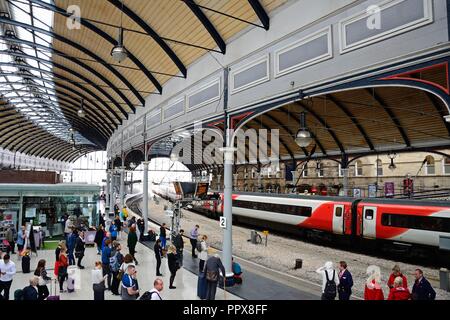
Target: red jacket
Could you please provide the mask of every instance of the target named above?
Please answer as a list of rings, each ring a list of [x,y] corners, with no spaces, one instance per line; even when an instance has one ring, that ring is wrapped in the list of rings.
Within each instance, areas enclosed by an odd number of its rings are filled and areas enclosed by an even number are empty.
[[[396,288],[392,288],[390,291],[389,295],[388,300],[410,300],[411,296],[409,290],[402,287],[398,287]]]
[[[384,300],[384,296],[383,292],[381,288],[378,289],[374,288],[373,289],[369,288],[366,284],[364,294],[364,299],[367,300]],[[372,283],[375,284],[375,280],[372,280]]]
[[[396,277],[396,276],[393,275],[395,274],[391,274],[387,283],[388,286],[391,290],[394,286],[394,281]],[[403,282],[403,286],[406,290],[408,287],[407,282],[407,278],[402,274],[401,274],[398,276],[402,277]]]

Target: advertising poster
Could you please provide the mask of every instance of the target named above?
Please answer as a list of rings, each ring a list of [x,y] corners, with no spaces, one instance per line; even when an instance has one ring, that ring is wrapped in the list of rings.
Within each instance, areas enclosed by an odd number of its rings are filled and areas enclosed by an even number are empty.
[[[377,196],[377,192],[376,185],[372,184],[368,186],[368,197],[371,198],[375,198]]]
[[[393,182],[386,182],[385,185],[385,195],[386,197],[390,197],[394,196],[395,193],[394,192],[395,186]]]

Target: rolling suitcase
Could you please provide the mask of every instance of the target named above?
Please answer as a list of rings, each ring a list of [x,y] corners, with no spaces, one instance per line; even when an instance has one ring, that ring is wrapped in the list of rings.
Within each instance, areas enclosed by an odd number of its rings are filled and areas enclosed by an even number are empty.
[[[51,301],[55,301],[60,300],[60,296],[58,295],[56,295],[56,290],[58,283],[56,279],[53,279],[51,282],[50,294],[47,298],[47,300]]]
[[[198,278],[197,289],[197,296],[202,300],[206,299],[207,283],[205,272],[199,272]]]
[[[30,256],[28,255],[24,255],[22,258],[22,263],[21,261],[22,267],[22,272],[25,273],[30,273]]]
[[[77,271],[77,267],[75,266],[69,266],[67,271],[68,275],[67,282],[67,291],[70,293],[75,291],[75,276]]]

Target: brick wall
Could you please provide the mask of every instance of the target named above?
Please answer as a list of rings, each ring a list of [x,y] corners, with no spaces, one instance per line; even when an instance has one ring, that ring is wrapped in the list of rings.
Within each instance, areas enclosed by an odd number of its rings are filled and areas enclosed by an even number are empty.
[[[59,181],[60,177],[59,174],[55,172],[45,171],[27,171],[5,170],[0,170],[0,183],[17,183],[40,184],[55,184],[61,182]]]

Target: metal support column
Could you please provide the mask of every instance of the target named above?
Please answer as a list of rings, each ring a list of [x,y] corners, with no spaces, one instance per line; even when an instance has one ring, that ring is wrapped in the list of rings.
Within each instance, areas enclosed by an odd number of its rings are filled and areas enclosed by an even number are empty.
[[[226,228],[224,229],[223,250],[223,255],[222,259],[226,272],[226,277],[233,277],[232,268],[232,202],[233,170],[234,154],[235,148],[230,147],[226,147],[222,149],[224,156],[224,209],[223,216],[226,220]]]
[[[109,170],[107,170],[106,184],[105,197],[105,212],[109,212],[106,209],[110,207],[109,206],[110,200],[109,202],[110,197],[111,181],[111,171]]]
[[[120,186],[119,197],[120,209],[121,211],[124,206],[124,191],[125,167],[121,167],[120,170]]]
[[[149,162],[144,160],[143,165],[143,210],[144,230],[144,235],[148,235],[148,174]]]
[[[110,188],[109,207],[109,215],[114,214],[115,195],[116,176],[116,175],[113,169],[111,169],[111,184]]]
[[[349,169],[347,168],[342,168],[343,174],[343,188],[344,196],[348,196],[348,189],[349,185],[348,181],[349,177]]]

